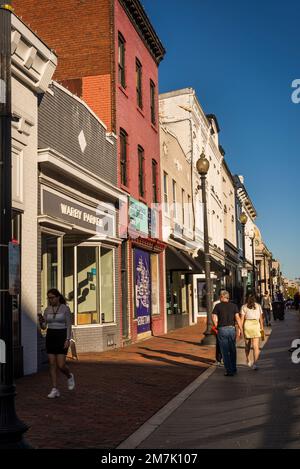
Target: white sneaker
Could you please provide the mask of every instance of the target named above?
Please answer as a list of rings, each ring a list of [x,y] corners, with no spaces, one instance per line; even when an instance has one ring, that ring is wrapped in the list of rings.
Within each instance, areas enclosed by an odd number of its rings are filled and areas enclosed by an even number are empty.
[[[71,372],[71,375],[69,379],[68,377],[68,388],[69,390],[73,390],[75,387],[75,383],[74,376]]]
[[[58,389],[56,388],[52,388],[51,392],[49,393],[47,397],[49,398],[53,398],[60,397],[60,393]]]

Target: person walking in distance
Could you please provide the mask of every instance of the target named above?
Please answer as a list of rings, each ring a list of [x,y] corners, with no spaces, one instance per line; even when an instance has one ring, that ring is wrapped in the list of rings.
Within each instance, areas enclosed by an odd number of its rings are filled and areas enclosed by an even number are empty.
[[[40,327],[43,329],[47,328],[46,339],[46,348],[48,356],[50,368],[50,373],[52,384],[52,389],[47,398],[55,398],[60,396],[60,393],[57,387],[57,368],[67,377],[68,389],[72,391],[75,387],[74,375],[70,371],[66,364],[66,356],[70,344],[72,324],[70,310],[63,295],[56,289],[50,289],[47,294],[49,305],[45,310],[43,315],[39,314]]]
[[[272,304],[270,296],[268,291],[266,291],[262,297],[261,301],[261,305],[263,310],[263,314],[265,321],[265,325],[267,326],[271,326],[271,316]]]
[[[220,293],[220,303],[216,304],[212,313],[212,318],[214,325],[218,330],[218,338],[225,368],[225,376],[233,376],[237,373],[236,360],[236,330],[235,325],[237,322],[239,329],[238,335],[243,335],[242,325],[237,305],[229,302],[229,293],[225,290]]]
[[[261,306],[256,302],[256,297],[252,294],[248,296],[247,301],[241,308],[241,315],[243,328],[244,332],[245,342],[245,350],[246,358],[248,366],[251,366],[250,357],[249,359],[251,347],[252,344],[254,358],[252,367],[255,371],[257,368],[256,364],[258,360],[260,351],[259,348],[259,342],[260,338],[264,336],[263,319],[263,314]]]
[[[215,356],[216,360],[215,364],[218,366],[222,366],[222,355],[218,338],[218,334],[216,334],[216,352]],[[219,304],[221,300],[220,299],[222,292],[226,291],[224,290],[220,290],[219,297],[219,299],[215,301],[214,301],[212,309],[217,305],[215,304]]]

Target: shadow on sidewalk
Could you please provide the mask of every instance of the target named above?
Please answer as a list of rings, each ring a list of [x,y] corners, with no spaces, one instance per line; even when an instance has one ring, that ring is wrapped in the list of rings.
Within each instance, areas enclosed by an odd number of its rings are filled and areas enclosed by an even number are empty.
[[[182,358],[193,361],[204,363],[211,365],[215,363],[215,360],[202,357],[198,355],[193,355],[175,352],[170,351],[153,349],[146,347],[141,347],[141,349],[145,350],[162,354],[165,354],[169,356],[175,357]],[[151,357],[155,358],[155,355]]]

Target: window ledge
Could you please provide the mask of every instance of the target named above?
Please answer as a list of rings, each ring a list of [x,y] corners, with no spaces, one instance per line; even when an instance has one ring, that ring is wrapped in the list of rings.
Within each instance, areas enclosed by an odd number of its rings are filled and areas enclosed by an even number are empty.
[[[145,119],[145,114],[142,109],[138,106],[137,105],[137,110]]]
[[[158,133],[158,128],[157,130],[156,124],[155,126],[152,122],[151,125],[151,126],[153,130],[157,133]]]
[[[139,196],[139,201],[147,205],[148,205],[147,201],[146,201],[145,197],[143,197]]]
[[[128,100],[129,96],[125,88],[120,84],[118,84],[118,86],[121,92],[125,95]]]
[[[130,194],[130,190],[128,186],[126,186],[121,183],[120,186],[120,188],[129,194]]]

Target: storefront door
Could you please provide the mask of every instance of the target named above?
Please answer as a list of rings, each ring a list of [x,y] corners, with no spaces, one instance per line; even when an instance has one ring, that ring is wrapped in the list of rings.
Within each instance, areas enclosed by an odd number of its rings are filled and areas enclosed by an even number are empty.
[[[135,308],[138,325],[137,332],[139,334],[147,332],[151,330],[151,273],[150,254],[147,252],[139,249],[135,249],[134,254],[135,289]]]

